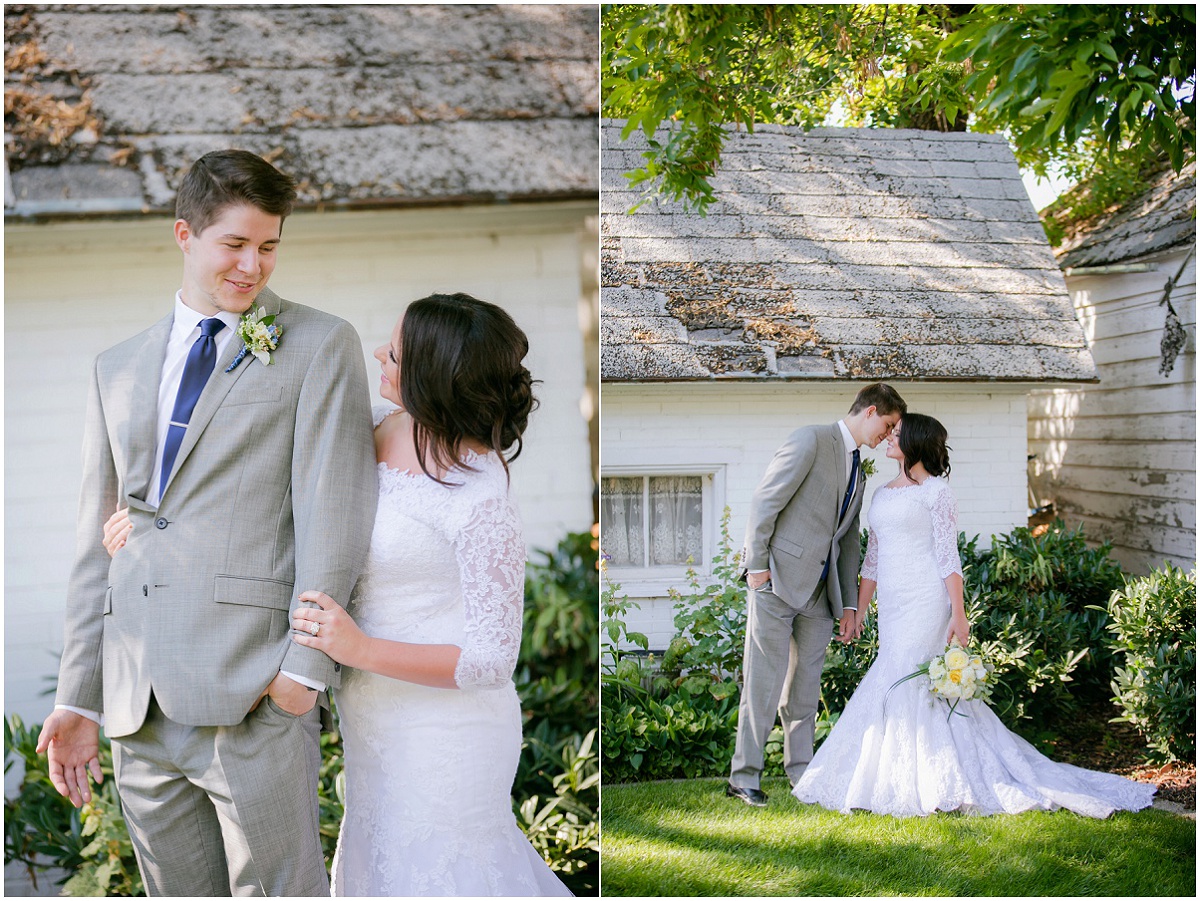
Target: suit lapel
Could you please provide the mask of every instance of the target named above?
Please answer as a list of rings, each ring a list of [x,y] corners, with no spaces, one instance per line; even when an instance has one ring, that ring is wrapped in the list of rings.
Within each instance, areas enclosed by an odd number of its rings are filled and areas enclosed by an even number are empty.
[[[195,446],[233,386],[254,365],[262,365],[249,353],[232,372],[225,372],[240,351],[244,344],[236,335],[224,350],[194,409],[174,463],[171,478],[177,473]],[[267,315],[275,315],[280,311],[281,299],[265,288],[258,295],[254,305],[264,307]],[[170,491],[170,481],[166,489]]]
[[[147,504],[155,483],[154,463],[157,449],[158,399],[163,364],[174,319],[173,312],[146,331],[142,352],[136,354],[127,430],[124,442],[127,463],[124,475],[126,496]]]

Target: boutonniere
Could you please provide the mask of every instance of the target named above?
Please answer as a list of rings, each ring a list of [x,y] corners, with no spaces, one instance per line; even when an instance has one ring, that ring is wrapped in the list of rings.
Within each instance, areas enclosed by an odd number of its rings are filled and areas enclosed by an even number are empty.
[[[874,475],[876,471],[875,461],[871,458],[864,458],[860,460],[860,469],[866,479]]]
[[[264,365],[271,365],[270,352],[276,349],[282,333],[280,326],[275,324],[276,315],[268,315],[262,306],[252,308],[242,316],[236,334],[243,343],[241,350],[224,372],[230,372],[238,366],[249,352]]]

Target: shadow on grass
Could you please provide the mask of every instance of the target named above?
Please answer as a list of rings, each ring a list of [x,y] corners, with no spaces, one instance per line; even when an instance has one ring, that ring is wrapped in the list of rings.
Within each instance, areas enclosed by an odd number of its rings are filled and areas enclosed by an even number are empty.
[[[1117,814],[1106,820],[1091,820],[1064,811],[1001,817],[966,817],[950,813],[904,820],[864,813],[843,815],[793,801],[783,779],[763,785],[773,796],[767,809],[753,810],[723,796],[721,781],[604,787],[603,894],[615,896],[877,895],[892,894],[979,896],[1018,895],[1195,896],[1195,823],[1158,811]]]

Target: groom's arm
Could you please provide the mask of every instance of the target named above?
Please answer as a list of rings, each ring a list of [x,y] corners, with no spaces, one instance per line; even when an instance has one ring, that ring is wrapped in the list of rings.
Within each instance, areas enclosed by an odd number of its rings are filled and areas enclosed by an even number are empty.
[[[104,604],[108,577],[108,556],[100,541],[105,520],[116,507],[118,483],[101,402],[97,361],[93,367],[86,412],[82,460],[83,476],[76,530],[76,552],[67,592],[64,639],[54,711],[45,719],[35,751],[47,753],[50,778],[57,791],[78,807],[91,800],[88,773],[98,783],[103,779],[98,760],[98,733],[103,705],[102,645]]]
[[[108,581],[110,559],[101,542],[105,522],[116,509],[119,483],[108,435],[100,390],[97,359],[93,366],[85,419],[82,458],[82,485],[76,523],[76,543],[74,561],[68,585],[64,629],[64,645],[55,700],[57,706],[97,712],[103,711],[102,639],[104,607]]]
[[[779,514],[795,494],[809,474],[815,462],[817,450],[817,432],[810,428],[801,428],[792,434],[775,454],[752,498],[747,526],[745,567],[750,572],[769,570],[769,545]]]
[[[344,607],[365,559],[374,518],[377,493],[374,446],[369,398],[360,338],[349,324],[341,321],[331,331],[320,350],[314,354],[301,389],[296,418],[292,466],[292,499],[295,530],[296,585],[293,593],[292,614],[299,605],[296,595],[307,590],[321,590]],[[290,641],[280,671],[334,687],[340,685],[340,671],[326,654]]]

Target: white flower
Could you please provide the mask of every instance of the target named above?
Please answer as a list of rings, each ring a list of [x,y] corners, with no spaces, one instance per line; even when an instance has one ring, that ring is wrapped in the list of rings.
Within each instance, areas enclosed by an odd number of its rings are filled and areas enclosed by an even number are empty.
[[[247,353],[251,353],[262,365],[271,365],[270,353],[276,349],[282,333],[281,327],[275,324],[275,315],[267,315],[264,307],[259,306],[252,308],[242,316],[236,333],[243,343],[243,347],[235,359],[226,370],[227,372],[237,367]]]

